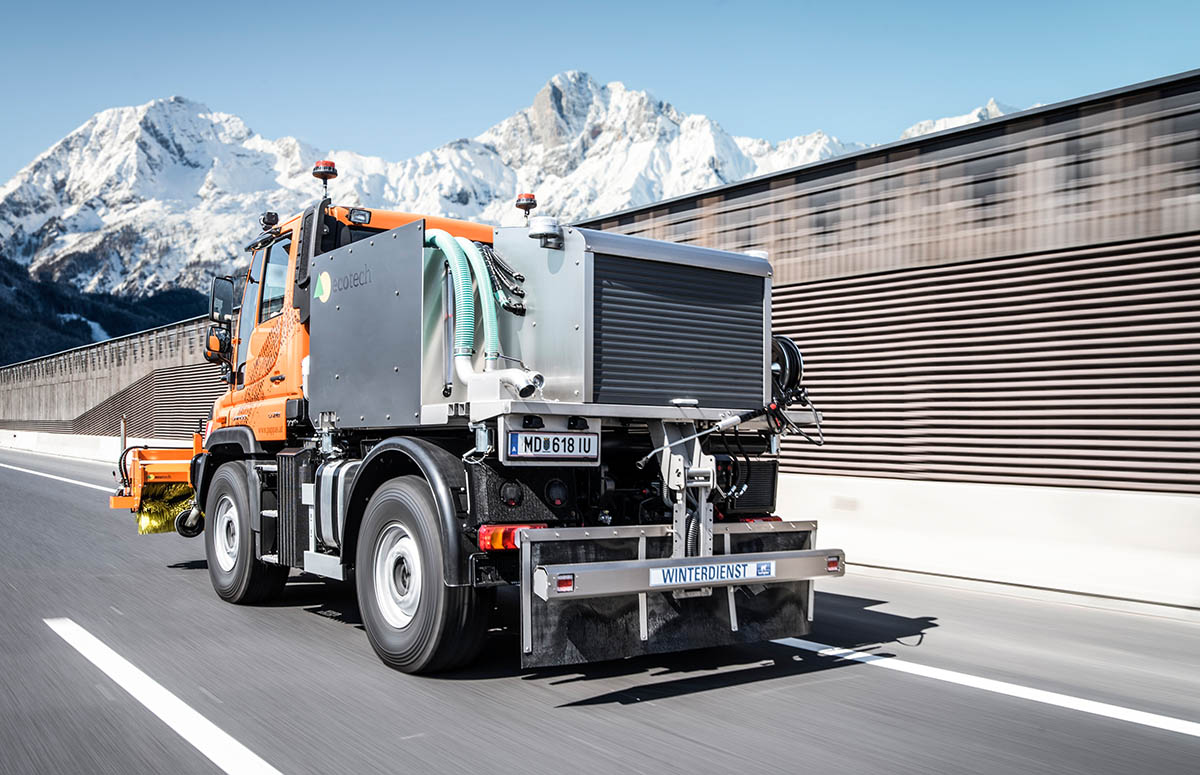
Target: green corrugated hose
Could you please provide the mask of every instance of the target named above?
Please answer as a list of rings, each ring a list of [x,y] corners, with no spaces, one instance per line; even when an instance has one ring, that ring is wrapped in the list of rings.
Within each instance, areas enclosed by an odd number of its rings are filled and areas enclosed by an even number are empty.
[[[480,305],[483,318],[484,340],[484,370],[489,371],[494,369],[498,361],[500,348],[495,293],[488,268],[479,249],[472,241],[459,236],[456,240],[464,252],[469,262],[479,289]]]
[[[461,247],[449,233],[439,229],[429,229],[425,233],[426,244],[441,251],[449,263],[454,283],[455,310],[454,323],[454,357],[469,357],[473,350],[475,333],[473,288],[468,260]]]

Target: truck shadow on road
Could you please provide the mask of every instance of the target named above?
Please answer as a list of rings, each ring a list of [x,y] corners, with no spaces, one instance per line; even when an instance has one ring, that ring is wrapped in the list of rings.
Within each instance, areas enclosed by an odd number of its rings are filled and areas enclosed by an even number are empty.
[[[514,678],[550,686],[624,678],[636,680],[638,684],[565,703],[561,707],[615,704],[627,705],[737,687],[789,677],[806,677],[802,683],[788,683],[788,688],[812,684],[834,668],[861,667],[859,663],[771,642],[704,649],[553,668],[521,669],[519,656],[517,596],[510,594],[501,595],[480,658],[468,668],[428,677],[432,680],[478,680]],[[817,615],[812,632],[806,639],[831,646],[849,648],[890,657],[921,645],[927,632],[938,626],[935,616],[909,617],[874,610],[888,601],[817,591],[815,605]],[[353,582],[333,582],[302,575],[293,577],[279,598],[265,605],[272,607],[293,608],[362,630],[362,625]],[[188,569],[204,568],[203,561],[187,565]]]
[[[565,703],[562,707],[611,704],[633,704],[764,682],[785,677],[807,676],[817,681],[817,674],[837,668],[860,666],[857,662],[830,657],[776,643],[765,643],[714,648],[581,665],[523,671],[519,666],[517,630],[515,626],[492,631],[483,656],[474,666],[438,677],[447,680],[472,680],[518,676],[524,680],[552,686],[617,678],[645,678],[636,685]],[[905,617],[871,609],[887,601],[817,592],[815,606],[818,613],[810,639],[832,646],[860,649],[883,657],[920,645],[927,631],[937,626],[935,617]]]
[[[889,601],[816,591],[814,607],[816,612],[813,629],[808,639],[832,646],[865,650],[875,652],[876,647],[885,646],[900,650],[920,646],[927,631],[938,626],[936,616],[906,617],[872,609]]]
[[[167,566],[169,570],[207,570],[208,566],[207,560],[202,559],[177,562]]]

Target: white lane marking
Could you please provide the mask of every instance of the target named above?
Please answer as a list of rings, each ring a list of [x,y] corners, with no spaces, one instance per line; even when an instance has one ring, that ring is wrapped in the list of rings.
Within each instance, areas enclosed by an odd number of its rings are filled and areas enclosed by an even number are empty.
[[[182,701],[72,620],[67,618],[50,618],[43,621],[69,644],[144,706],[226,773],[261,773],[269,775],[281,775],[277,770]]]
[[[116,486],[103,486],[72,479],[34,470],[11,465],[0,462],[0,467],[6,468],[51,479],[107,492],[111,494],[116,490]]]
[[[898,658],[876,655],[796,638],[785,638],[773,642],[817,653],[822,656],[851,660],[892,670],[1000,694],[1183,734],[1200,738],[1200,723],[1123,707],[959,672],[909,662]]]
[[[11,447],[0,446],[0,453],[13,453],[14,455],[25,456],[31,455],[55,459],[64,462],[96,465],[108,467],[115,463],[108,461],[77,457],[49,452]]]

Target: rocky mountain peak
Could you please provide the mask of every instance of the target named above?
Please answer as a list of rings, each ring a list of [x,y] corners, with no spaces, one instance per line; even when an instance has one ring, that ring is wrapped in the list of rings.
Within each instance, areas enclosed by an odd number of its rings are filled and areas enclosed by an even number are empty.
[[[986,104],[962,115],[918,122],[903,132],[900,139],[905,139],[953,128],[980,121],[996,118],[1016,111],[1019,109],[997,102],[994,98],[990,98]]]
[[[0,255],[26,267],[32,275],[70,283],[79,288],[139,296],[176,286],[204,290],[213,272],[229,272],[241,258],[240,249],[256,232],[257,215],[268,208],[286,217],[310,203],[320,191],[309,174],[317,158],[333,158],[341,173],[329,189],[338,204],[383,207],[497,223],[515,223],[522,217],[511,205],[517,191],[536,191],[544,211],[568,220],[610,212],[828,158],[867,146],[843,142],[818,130],[778,142],[729,135],[717,122],[700,114],[686,115],[646,91],[630,89],[618,81],[601,85],[585,72],[567,71],[552,77],[535,95],[531,104],[477,135],[395,162],[345,151],[322,151],[291,137],[269,139],[253,132],[241,119],[180,96],[100,112],[48,149],[0,188]],[[1009,109],[992,101],[968,115],[916,125],[905,136],[1004,114]]]

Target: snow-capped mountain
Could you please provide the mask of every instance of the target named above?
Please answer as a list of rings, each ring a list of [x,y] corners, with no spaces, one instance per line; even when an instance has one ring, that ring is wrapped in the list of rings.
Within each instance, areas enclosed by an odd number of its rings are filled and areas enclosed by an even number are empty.
[[[901,140],[941,131],[1001,116],[1018,111],[1020,109],[999,103],[993,97],[984,105],[962,115],[918,122],[904,131],[901,136]]]
[[[584,73],[569,71],[553,77],[527,107],[472,139],[459,140],[403,161],[393,162],[348,151],[322,151],[290,137],[272,140],[252,132],[241,119],[180,97],[102,111],[42,154],[0,189],[0,255],[27,266],[32,274],[70,283],[84,290],[140,295],[171,287],[205,288],[214,271],[231,271],[243,245],[256,234],[256,216],[269,208],[286,217],[314,201],[319,189],[310,174],[314,161],[327,157],[337,163],[341,175],[329,185],[332,199],[339,204],[382,207],[496,223],[515,222],[521,215],[511,206],[516,192],[535,191],[544,211],[568,220],[609,212],[827,158],[868,146],[843,142],[820,131],[776,143],[730,135],[705,115],[685,115],[667,103],[617,82],[601,85]]]

